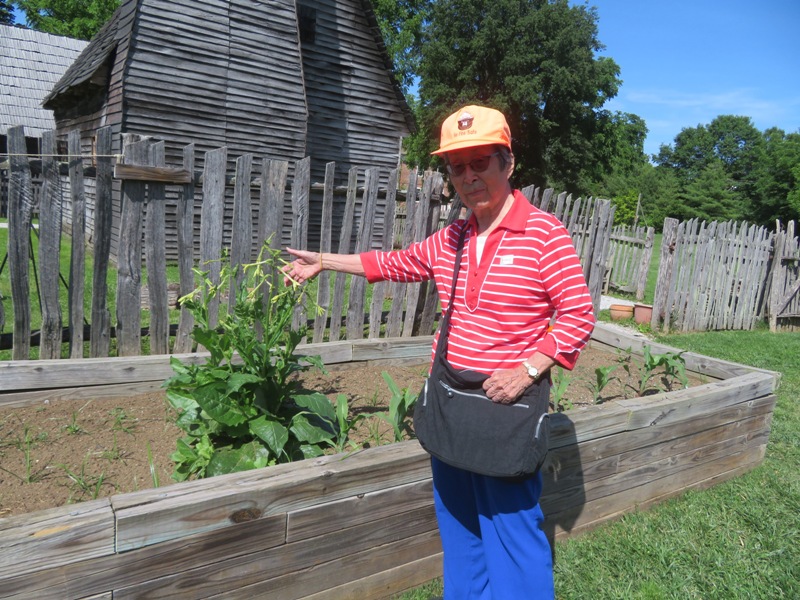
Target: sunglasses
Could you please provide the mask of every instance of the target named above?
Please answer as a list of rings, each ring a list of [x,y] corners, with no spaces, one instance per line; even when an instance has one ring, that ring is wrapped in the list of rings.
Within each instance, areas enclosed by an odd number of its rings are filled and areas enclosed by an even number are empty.
[[[467,164],[473,172],[478,173],[484,172],[489,166],[492,157],[497,156],[500,152],[495,152],[488,155],[476,158],[468,162],[468,163],[454,164],[448,162],[446,166],[447,170],[451,175],[458,176],[462,175],[465,172]]]

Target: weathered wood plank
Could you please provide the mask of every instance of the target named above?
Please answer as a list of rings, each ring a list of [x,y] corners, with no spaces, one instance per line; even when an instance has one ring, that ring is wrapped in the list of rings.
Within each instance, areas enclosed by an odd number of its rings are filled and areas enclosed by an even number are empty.
[[[244,509],[260,511],[263,517],[315,505],[322,497],[327,502],[380,490],[388,480],[394,485],[416,482],[430,477],[430,463],[427,455],[415,441],[380,447],[347,456],[337,455],[261,470],[159,488],[111,499],[117,518],[117,551],[124,551],[190,535],[226,527],[235,513]],[[387,460],[394,460],[394,472],[388,473],[380,465]]]
[[[142,585],[115,591],[116,600],[146,597],[151,598],[174,598],[176,594],[188,594],[192,597],[236,599],[267,598],[278,600],[290,600],[342,584],[352,579],[353,573],[373,574],[419,557],[439,553],[441,548],[432,507],[388,517],[380,529],[370,523],[309,540],[302,541],[227,561],[222,561],[200,568],[178,573]],[[347,548],[348,554],[342,557],[342,548]]]
[[[200,238],[201,270],[208,272],[209,279],[214,285],[218,285],[220,281],[221,266],[220,262],[223,242],[223,227],[225,196],[225,175],[227,159],[227,148],[223,147],[205,153],[205,161],[203,187],[203,202],[201,212],[201,229]],[[219,313],[219,297],[216,296],[209,301],[208,310],[209,327],[215,327],[218,321]]]
[[[306,596],[298,600],[351,600],[355,598],[361,600],[384,599],[388,590],[400,591],[414,588],[442,576],[443,564],[443,554],[439,553],[421,559],[406,563],[370,576],[317,593]]]
[[[642,464],[624,471],[606,470],[602,476],[584,480],[580,472],[569,471],[571,478],[546,487],[541,503],[545,514],[553,514],[606,498],[611,500],[597,505],[612,514],[625,507],[631,506],[637,491],[645,482],[651,482],[677,475],[691,477],[691,471],[699,465],[711,464],[756,448],[765,447],[769,429],[753,432],[731,439],[688,450],[677,454]],[[712,475],[717,467],[712,466],[705,477]]]
[[[320,234],[319,253],[330,253],[332,246],[332,224],[333,214],[335,171],[335,163],[329,161],[326,165],[323,194]],[[315,316],[313,339],[313,343],[321,343],[324,339],[331,300],[330,271],[324,269],[318,276],[318,285],[316,302],[320,312]]]
[[[143,207],[145,199],[145,184],[141,182],[128,181],[123,183],[120,214],[119,233],[116,311],[118,352],[119,356],[135,356],[141,354],[141,276]],[[131,164],[146,164],[148,156],[148,143],[144,141],[136,141],[133,137],[127,136],[123,152],[124,160]]]
[[[394,487],[375,492],[351,497],[342,500],[287,513],[286,542],[293,542],[334,532],[341,529],[365,523],[380,521],[384,518],[397,514],[399,505],[404,512],[430,506],[432,499],[432,480],[425,480],[401,486]]]
[[[337,249],[337,253],[346,254],[351,252],[352,225],[354,220],[358,177],[358,169],[354,167],[348,171],[348,183],[345,207]],[[331,305],[330,318],[329,338],[332,342],[340,339],[341,323],[347,277],[344,273],[336,272],[334,276],[334,291]]]
[[[403,316],[408,288],[407,284],[400,282],[391,282],[390,287],[390,293],[392,297],[392,302],[386,324],[386,336],[390,338],[401,337],[404,320]],[[407,198],[405,203],[406,209],[405,227],[402,238],[402,247],[407,248],[414,238],[414,216],[416,208],[417,183],[418,173],[417,168],[410,170],[409,181],[413,183],[409,188]]]
[[[68,134],[70,191],[72,224],[70,269],[69,284],[69,300],[70,358],[81,358],[83,354],[84,295],[85,287],[85,221],[86,203],[83,172],[81,141],[80,131],[74,130]]]
[[[95,357],[108,356],[110,349],[110,339],[111,317],[107,302],[107,278],[110,255],[113,216],[112,203],[113,199],[111,154],[112,150],[112,127],[103,127],[98,130],[96,136],[97,170],[95,192],[93,229],[94,233],[92,295],[90,346],[90,356]]]
[[[309,156],[296,163],[291,195],[291,205],[292,213],[291,244],[294,249],[307,249],[308,243],[308,229],[310,205],[310,178],[311,160]],[[301,302],[294,310],[292,325],[296,329],[306,322],[307,308]]]
[[[396,208],[396,195],[398,179],[398,170],[394,169],[390,172],[387,188],[384,214],[383,233],[380,249],[384,252],[392,251],[394,231],[394,224]],[[383,306],[389,283],[381,281],[372,285],[372,299],[369,320],[369,338],[379,338],[380,334]]]
[[[558,538],[582,532],[629,512],[646,508],[692,489],[704,489],[752,469],[763,461],[766,446],[753,446],[746,451],[724,456],[717,460],[690,467],[668,477],[638,480],[638,484],[619,493],[587,501],[564,511],[559,511],[557,505],[548,511],[549,501],[542,497],[542,505],[547,517],[546,527],[556,525]]]
[[[114,516],[107,498],[18,516],[0,519],[0,579],[31,572],[45,564],[51,567],[58,567],[82,560],[113,554],[114,550]],[[4,593],[9,591],[4,582],[3,587]]]
[[[379,180],[379,170],[375,168],[368,168],[365,173],[365,186],[362,201],[362,212],[359,227],[356,253],[361,253],[369,251],[371,246],[373,225],[377,200]],[[348,340],[360,339],[364,337],[364,312],[366,288],[366,279],[362,277],[352,277],[351,281],[347,311],[346,332]]]
[[[34,575],[12,577],[2,581],[4,591],[14,597],[34,597],[41,600],[62,600],[66,598],[82,598],[86,595],[110,588],[117,589],[132,586],[194,568],[279,546],[285,542],[286,514],[257,520],[247,520],[247,514],[242,514],[240,523],[231,523],[225,529],[171,541],[128,552],[99,557],[95,559],[69,563],[58,568],[48,568]],[[13,595],[17,591],[26,595]]]
[[[9,127],[7,132],[10,167],[8,194],[8,256],[12,303],[14,316],[12,360],[25,360],[29,358],[30,348],[30,325],[31,321],[30,306],[29,251],[32,216],[32,199],[31,174],[27,159],[27,150],[23,126]]]
[[[250,182],[253,159],[253,154],[246,154],[236,159],[236,177],[235,181],[232,232],[230,256],[230,264],[232,268],[238,269],[232,281],[228,301],[228,309],[231,314],[235,305],[237,293],[245,276],[243,266],[251,261],[252,241],[252,212],[250,190]]]
[[[132,165],[121,163],[114,165],[113,178],[132,181],[152,182],[157,182],[167,184],[188,184],[193,182],[193,171],[185,168],[178,168],[155,165],[151,166],[145,165]]]
[[[352,356],[354,361],[371,361],[391,359],[402,359],[417,360],[421,363],[427,363],[431,358],[431,348],[433,336],[416,336],[412,338],[395,338],[369,339],[353,344]]]
[[[177,205],[176,223],[178,246],[178,262],[180,285],[179,298],[192,292],[195,286],[193,269],[194,265],[194,205],[195,187],[194,176],[182,186]],[[194,316],[185,308],[181,308],[180,316],[173,349],[176,354],[191,352],[193,343],[191,333],[194,323]],[[195,148],[193,143],[182,148],[183,168],[194,175],[195,161]]]
[[[0,394],[0,408],[18,408],[55,402],[65,400],[87,400],[95,398],[128,398],[134,395],[157,391],[162,388],[162,380],[135,382],[129,383],[60,388],[45,390],[10,392]]]
[[[56,359],[61,357],[62,319],[59,297],[60,271],[60,248],[62,228],[61,184],[55,159],[56,149],[56,135],[54,131],[46,131],[42,137],[42,168],[43,178],[39,214],[39,261],[40,295],[42,306],[41,342],[39,355],[41,359]]]
[[[165,248],[166,244],[165,221],[165,189],[163,183],[149,183],[145,220],[145,259],[147,270],[150,316],[150,346],[152,354],[169,354],[169,316]],[[165,162],[165,146],[163,141],[151,145],[148,149],[148,163],[161,167]]]

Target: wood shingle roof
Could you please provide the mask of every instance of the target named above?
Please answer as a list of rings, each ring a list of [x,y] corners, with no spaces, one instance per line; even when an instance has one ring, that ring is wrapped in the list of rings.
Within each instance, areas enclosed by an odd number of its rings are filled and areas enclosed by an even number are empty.
[[[24,125],[27,137],[39,137],[42,132],[55,128],[52,111],[42,108],[42,101],[87,45],[86,41],[0,24],[0,135],[5,134],[10,126]]]

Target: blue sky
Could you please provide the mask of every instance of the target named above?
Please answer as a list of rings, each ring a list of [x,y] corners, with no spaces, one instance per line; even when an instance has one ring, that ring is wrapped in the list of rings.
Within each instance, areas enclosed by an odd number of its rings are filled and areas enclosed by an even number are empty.
[[[800,130],[800,0],[586,0],[587,5],[597,7],[599,39],[606,47],[600,54],[614,59],[620,67],[622,83],[617,97],[606,105],[607,109],[637,114],[645,120],[649,131],[645,146],[645,153],[656,154],[661,144],[671,144],[682,129],[710,123],[717,115],[730,114],[751,117],[754,125],[761,131],[776,125],[788,133]]]

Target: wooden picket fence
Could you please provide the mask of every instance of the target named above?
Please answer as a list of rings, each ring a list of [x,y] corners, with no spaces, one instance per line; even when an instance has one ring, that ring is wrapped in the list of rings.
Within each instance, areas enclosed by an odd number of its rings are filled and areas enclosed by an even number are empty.
[[[614,227],[611,233],[606,275],[605,292],[611,289],[635,294],[636,300],[642,300],[644,296],[648,274],[652,257],[655,232],[653,227],[631,227],[623,225]]]
[[[771,331],[783,330],[796,331],[800,330],[800,240],[795,234],[796,221],[790,221],[785,228],[778,221],[774,241],[774,253],[773,266],[769,280],[769,322]]]
[[[779,225],[778,233],[742,222],[701,222],[696,219],[679,223],[676,219],[665,219],[658,276],[651,325],[666,330],[700,330],[751,329],[768,317],[774,331],[779,328],[779,318],[783,329],[796,327],[800,309],[797,293],[800,287],[798,242],[794,234],[794,221],[784,232]]]
[[[396,170],[390,173],[387,186],[379,186],[379,169],[350,169],[341,231],[332,231],[334,190],[335,163],[327,164],[324,185],[311,185],[309,158],[295,163],[290,182],[288,161],[265,160],[254,182],[252,154],[236,158],[234,176],[229,176],[227,147],[204,153],[202,174],[195,174],[195,145],[184,147],[182,167],[166,167],[163,142],[127,138],[121,159],[112,164],[110,129],[99,130],[91,178],[84,171],[78,131],[69,135],[69,177],[65,188],[56,157],[54,131],[44,134],[41,167],[43,181],[39,212],[38,273],[31,273],[30,232],[33,209],[30,192],[31,166],[20,140],[25,140],[21,127],[9,130],[10,147],[9,204],[9,259],[13,313],[12,360],[31,359],[32,339],[39,342],[39,359],[61,358],[63,341],[69,342],[69,358],[106,357],[113,353],[111,340],[116,337],[116,356],[141,355],[144,335],[149,336],[149,354],[185,353],[192,351],[192,316],[182,309],[177,324],[169,322],[175,296],[190,293],[196,284],[193,268],[203,264],[213,282],[219,279],[224,248],[234,265],[250,262],[267,239],[278,249],[288,236],[293,247],[307,248],[312,192],[321,192],[319,249],[330,252],[337,236],[339,252],[362,252],[376,247],[374,227],[380,224],[380,247],[385,250],[393,248],[398,191]],[[429,335],[435,330],[439,300],[431,283],[379,283],[372,286],[369,306],[366,280],[352,277],[345,307],[346,275],[325,271],[319,278],[317,303],[323,311],[311,321],[310,342]],[[527,188],[523,191],[536,205],[555,213],[568,226],[598,307],[614,210],[606,200],[574,201],[564,193],[550,206],[554,191]],[[462,210],[456,198],[445,219],[441,217],[442,174],[435,172],[418,173],[413,170],[409,181],[423,180],[406,191],[402,246],[421,240],[439,226],[455,220]],[[168,290],[165,212],[167,184],[176,188],[175,225],[177,231],[180,290]],[[59,296],[59,252],[65,215],[69,216],[71,259],[67,327],[63,327]],[[113,187],[121,187],[116,235],[117,283],[113,320],[106,282],[111,259]],[[40,332],[31,331],[31,280],[41,296],[42,327]],[[84,290],[85,238],[95,259],[91,290]],[[199,256],[194,244],[196,186],[203,188],[199,224]],[[149,309],[149,327],[143,328],[142,305]],[[285,212],[291,215],[290,236],[283,228]],[[255,183],[259,189],[258,202],[253,206],[251,189]],[[85,315],[84,298],[91,295],[91,311]],[[299,309],[295,324],[310,317]],[[87,214],[92,218],[91,236],[86,233]],[[383,311],[384,299],[391,299],[391,309]],[[211,305],[212,323],[220,308]],[[380,204],[384,209],[380,216],[374,210]],[[0,304],[0,332],[4,316]],[[223,231],[230,231],[230,239],[223,238]],[[69,190],[62,200],[61,189]]]
[[[595,313],[599,310],[611,240],[615,208],[608,200],[593,198],[584,199],[580,198],[573,199],[572,195],[565,192],[556,194],[552,188],[544,189],[529,185],[520,191],[538,208],[551,213],[563,223],[568,231],[580,260],[593,302]]]

